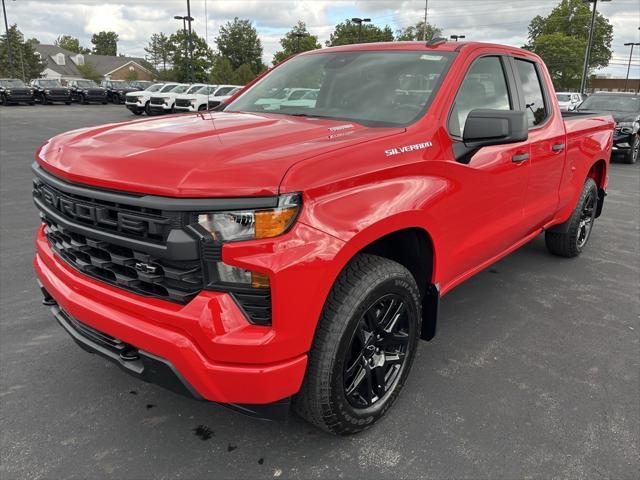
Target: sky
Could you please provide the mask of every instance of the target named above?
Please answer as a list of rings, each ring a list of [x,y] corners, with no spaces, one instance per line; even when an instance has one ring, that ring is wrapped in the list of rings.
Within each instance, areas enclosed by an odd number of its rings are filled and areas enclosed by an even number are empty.
[[[324,46],[335,24],[352,17],[369,17],[376,26],[390,25],[394,31],[420,21],[424,16],[425,0],[191,0],[191,14],[195,19],[191,26],[215,48],[215,39],[220,25],[236,17],[251,19],[258,32],[264,49],[264,63],[270,64],[274,54],[279,48],[279,39],[299,20],[303,20],[311,33],[317,35]],[[173,33],[183,24],[172,18],[176,15],[186,15],[186,0],[131,0],[109,1],[87,0],[5,0],[9,24],[16,23],[27,38],[35,37],[45,44],[53,43],[59,35],[66,34],[79,38],[82,45],[90,47],[91,34],[103,30],[112,30],[119,34],[118,52],[130,56],[145,56],[144,48],[153,32]],[[526,43],[528,22],[536,15],[547,15],[560,0],[428,0],[428,21],[441,28],[446,36],[454,34],[465,35],[468,40],[487,41],[522,47]],[[625,77],[630,50],[624,43],[640,41],[640,0],[599,0],[597,10],[608,18],[614,27],[613,56],[609,67],[596,73]],[[640,78],[640,46],[634,50],[630,77]]]

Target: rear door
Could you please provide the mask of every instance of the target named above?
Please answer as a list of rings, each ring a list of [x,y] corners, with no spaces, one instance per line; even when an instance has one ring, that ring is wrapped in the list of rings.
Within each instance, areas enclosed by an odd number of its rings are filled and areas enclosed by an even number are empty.
[[[541,65],[529,59],[511,56],[510,60],[515,76],[520,103],[528,116],[530,153],[529,164],[529,179],[524,200],[524,214],[530,233],[542,227],[553,218],[558,206],[559,196],[559,188],[565,162],[565,132],[564,123],[561,116],[551,101]]]

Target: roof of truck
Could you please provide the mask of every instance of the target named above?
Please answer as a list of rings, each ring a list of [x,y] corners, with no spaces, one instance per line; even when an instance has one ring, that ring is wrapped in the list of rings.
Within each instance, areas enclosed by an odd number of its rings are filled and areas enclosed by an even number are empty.
[[[308,51],[301,54],[306,54],[323,53],[329,51],[354,51],[359,50],[363,51],[372,50],[432,50],[446,52],[454,52],[459,51],[466,47],[491,47],[503,50],[523,52],[531,54],[531,52],[515,47],[499,44],[480,42],[466,42],[444,41],[430,45],[426,42],[420,41],[400,41],[398,42],[381,42],[354,44],[344,45]]]

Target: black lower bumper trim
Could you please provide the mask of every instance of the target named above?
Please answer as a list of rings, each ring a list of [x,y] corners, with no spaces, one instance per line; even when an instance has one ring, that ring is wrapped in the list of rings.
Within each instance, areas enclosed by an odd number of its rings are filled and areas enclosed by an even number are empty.
[[[89,353],[97,354],[115,363],[126,372],[147,382],[154,383],[174,392],[201,401],[206,401],[187,381],[173,365],[166,360],[97,330],[72,317],[56,304],[50,309],[58,322],[79,346]],[[265,420],[285,420],[288,416],[290,405],[290,397],[268,404],[243,404],[219,403],[223,406],[252,417]],[[52,298],[45,289],[41,287],[43,294],[46,298]]]

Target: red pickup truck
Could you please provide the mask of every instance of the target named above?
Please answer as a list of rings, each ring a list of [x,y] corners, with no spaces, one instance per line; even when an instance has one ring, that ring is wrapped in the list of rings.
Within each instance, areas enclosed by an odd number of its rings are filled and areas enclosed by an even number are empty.
[[[520,49],[481,43],[450,43],[438,40],[342,46],[303,53],[282,63],[229,101],[224,110],[105,125],[73,131],[51,138],[36,152],[34,198],[42,218],[34,264],[44,296],[57,320],[82,348],[110,359],[131,374],[201,400],[218,402],[255,416],[277,418],[291,407],[311,423],[336,434],[354,433],[374,424],[393,404],[407,378],[420,339],[430,340],[435,334],[439,298],[460,283],[543,232],[550,253],[572,258],[584,249],[603,206],[615,124],[611,117],[560,113],[547,70],[538,56]],[[306,90],[292,101],[292,89]]]

